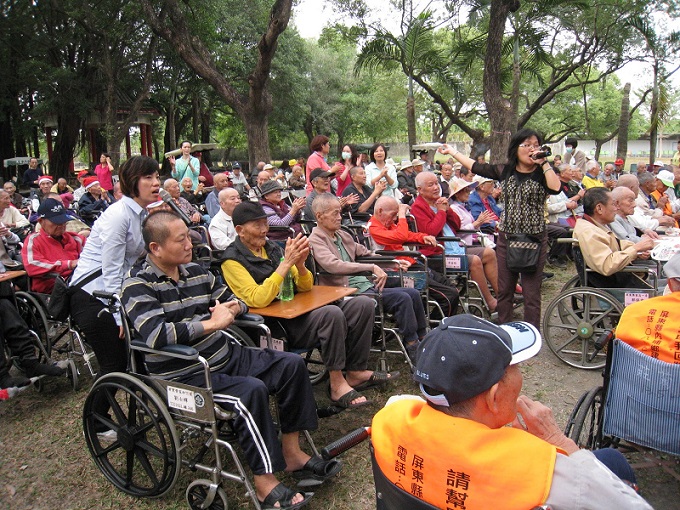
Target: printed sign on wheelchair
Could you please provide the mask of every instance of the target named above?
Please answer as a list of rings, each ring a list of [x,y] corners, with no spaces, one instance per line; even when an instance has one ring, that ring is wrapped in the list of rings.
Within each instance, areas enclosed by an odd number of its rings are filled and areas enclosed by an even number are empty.
[[[462,261],[462,256],[454,255],[445,255],[445,261],[446,269],[452,269],[459,270],[463,268]]]
[[[193,420],[209,423],[215,420],[212,397],[209,391],[203,388],[187,385],[174,381],[154,380],[164,388],[166,401],[168,405],[169,410],[172,415],[189,417]]]

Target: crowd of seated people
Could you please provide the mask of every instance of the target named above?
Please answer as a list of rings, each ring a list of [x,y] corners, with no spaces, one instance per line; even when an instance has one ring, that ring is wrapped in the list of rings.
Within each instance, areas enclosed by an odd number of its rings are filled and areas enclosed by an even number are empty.
[[[503,214],[494,197],[494,180],[462,172],[457,177],[451,164],[436,175],[420,159],[402,162],[400,174],[393,173],[382,143],[372,150],[373,167],[366,170],[351,145],[343,148],[342,164],[333,165],[334,170],[315,167],[308,174],[312,192],[306,197],[283,199],[283,193],[304,183],[302,165],[288,163],[280,173],[273,165],[264,164],[253,187],[241,182],[240,166],[232,165],[231,172],[215,174],[213,189],[204,194],[205,185],[194,173],[194,155],[177,161],[172,169],[180,181],[170,177],[162,183],[179,209],[197,224],[206,220],[196,207],[211,200],[210,238],[214,248],[225,251],[221,269],[229,290],[203,269],[192,263],[189,231],[179,217],[165,208],[145,221],[134,246],[126,246],[124,265],[131,270],[123,281],[116,272],[116,285],[140,336],[152,347],[174,342],[194,345],[210,360],[217,403],[239,414],[236,432],[253,471],[258,499],[285,507],[304,502],[306,494],[281,486],[272,473],[283,470],[324,480],[339,471],[340,464],[311,457],[298,449],[298,431],[317,428],[307,373],[298,355],[243,349],[220,333],[247,307],[267,307],[276,298],[284,278],[290,273],[297,293],[309,292],[315,278],[304,263],[311,254],[320,270],[320,284],[355,287],[356,297],[316,309],[298,318],[278,322],[292,350],[319,347],[330,376],[329,400],[340,408],[356,408],[370,403],[363,390],[386,384],[399,374],[368,370],[368,361],[375,308],[372,293],[381,293],[386,311],[392,312],[413,362],[428,328],[422,297],[416,290],[396,285],[379,265],[357,259],[374,253],[341,229],[343,212],[372,214],[367,230],[381,249],[402,250],[407,243],[417,243],[424,254],[437,254],[437,236],[459,236],[466,244],[470,275],[477,283],[491,311],[495,310],[499,271],[492,241],[473,246],[473,230],[493,234]],[[641,233],[634,225],[636,193],[627,185],[626,175],[618,176],[614,190],[590,183],[598,178],[599,165],[586,164],[588,191],[568,178],[572,167],[562,164],[558,170],[567,179],[561,192],[546,201],[546,223],[560,224],[560,217],[575,217],[571,211],[583,206],[583,216],[576,220],[573,236],[580,240],[586,265],[609,277],[634,260],[646,258],[656,235],[650,227]],[[64,195],[76,193],[64,181],[43,192],[51,178],[37,177],[40,205],[36,212],[40,229],[26,237],[21,254],[35,292],[50,293],[56,274],[67,278],[77,266],[87,238],[66,228],[71,220]],[[147,217],[141,209],[157,198],[157,176],[148,165],[126,187],[119,209],[135,220]],[[648,210],[640,214],[646,218],[676,220],[667,174],[659,178],[640,177],[640,191]],[[115,200],[94,176],[78,176],[84,190],[78,201],[80,213],[105,212]],[[427,274],[432,289],[440,292],[446,315],[455,315],[459,296],[440,268]],[[153,372],[199,385],[195,367],[176,368],[165,361],[150,365]],[[0,211],[5,226],[21,226],[26,219],[13,204],[9,191],[0,191]],[[277,395],[283,416],[281,446],[270,419],[263,388]],[[89,273],[114,249],[106,244],[106,231],[97,231],[99,257],[86,256]],[[249,415],[253,412],[268,453],[256,452]],[[302,232],[299,222],[303,209],[316,224],[308,238]],[[42,367],[26,357],[35,374],[60,375],[63,371]],[[91,299],[91,288],[78,295],[91,312],[102,308]],[[192,306],[177,310],[175,296],[196,298]],[[406,270],[416,262],[407,256],[398,260],[398,267]],[[675,270],[670,291],[679,292],[680,270]],[[115,337],[115,317],[107,321],[107,339]],[[122,369],[120,352],[106,370]],[[418,232],[409,231],[406,217],[414,215]],[[444,242],[446,253],[460,254],[460,248]],[[293,234],[269,231],[276,226],[291,227]],[[239,395],[246,407],[235,405],[232,396]],[[133,256],[145,256],[132,268]],[[254,200],[241,200],[250,189]],[[114,215],[109,212],[104,220],[112,223]],[[366,270],[373,278],[354,274]],[[0,365],[0,381],[7,377]],[[100,343],[98,355],[106,355]],[[87,275],[82,267],[78,278]],[[316,152],[327,155],[325,147]]]

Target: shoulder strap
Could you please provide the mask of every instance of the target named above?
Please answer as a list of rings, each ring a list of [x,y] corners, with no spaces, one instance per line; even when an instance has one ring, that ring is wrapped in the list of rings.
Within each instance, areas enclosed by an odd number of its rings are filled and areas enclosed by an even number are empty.
[[[102,275],[102,270],[101,268],[94,271],[88,275],[82,280],[80,281],[76,284],[71,287],[74,289],[79,289],[83,287],[95,279]]]

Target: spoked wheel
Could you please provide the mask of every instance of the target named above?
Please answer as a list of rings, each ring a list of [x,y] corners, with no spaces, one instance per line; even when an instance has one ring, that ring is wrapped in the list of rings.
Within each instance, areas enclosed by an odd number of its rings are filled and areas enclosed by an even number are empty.
[[[214,484],[208,480],[200,479],[192,482],[188,487],[186,491],[186,497],[189,507],[193,510],[227,510],[228,506],[226,494],[222,488],[218,485]]]
[[[328,372],[324,363],[321,357],[321,353],[317,347],[303,354],[302,356],[305,361],[311,384],[315,385],[325,380],[328,376]]]
[[[25,321],[31,331],[35,332],[44,348],[44,353],[46,357],[50,357],[52,348],[49,324],[47,317],[42,305],[39,303],[38,299],[29,293],[21,291],[15,293],[17,306],[22,317]]]
[[[583,396],[581,401],[577,405],[572,413],[576,415],[573,420],[573,425],[569,431],[568,435],[579,447],[594,450],[600,448],[602,444],[602,434],[601,429],[603,413],[603,388],[600,386],[591,390]]]
[[[467,309],[467,313],[475,316],[480,318],[487,319],[488,315],[485,309],[480,305],[476,303],[469,303],[466,305]]]
[[[562,287],[560,291],[561,292],[563,292],[570,289],[575,288],[580,286],[580,279],[578,274],[570,278]]]
[[[240,328],[236,326],[232,325],[228,328],[228,332],[242,345],[248,347],[260,347],[253,339],[253,338]]]
[[[566,363],[577,368],[590,369],[597,369],[604,366],[606,359],[606,354],[604,350],[597,353],[594,358],[590,359],[595,352],[594,343],[605,330],[615,329],[623,309],[622,305],[609,293],[586,287],[576,287],[560,294],[549,304],[544,315],[542,331],[547,344],[556,356]]]
[[[172,488],[179,474],[181,463],[180,442],[176,428],[163,400],[148,386],[138,378],[122,373],[111,373],[103,376],[95,383],[86,400],[83,412],[83,427],[88,448],[95,463],[109,481],[121,491],[137,497],[160,497]],[[104,432],[110,436],[106,437],[96,432]],[[106,404],[110,407],[107,413]]]

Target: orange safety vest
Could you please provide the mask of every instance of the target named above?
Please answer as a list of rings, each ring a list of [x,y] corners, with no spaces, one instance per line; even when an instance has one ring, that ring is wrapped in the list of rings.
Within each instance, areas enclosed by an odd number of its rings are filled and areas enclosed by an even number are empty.
[[[436,410],[422,400],[400,400],[385,407],[374,416],[371,433],[377,463],[384,474],[392,483],[438,508],[468,510],[499,508],[506,510],[526,510],[543,504],[549,495],[557,452],[556,447],[524,431],[507,427],[492,429],[475,421],[450,416]]]
[[[625,308],[616,329],[616,336],[623,341],[647,355],[668,363],[680,364],[680,316],[678,312],[680,305],[680,292],[675,292],[670,294],[632,303]]]
[[[671,203],[667,202],[664,206],[663,210],[663,214],[668,216],[672,216],[673,212]],[[661,198],[662,194],[662,193],[657,190],[656,190],[651,193],[651,196],[657,201]],[[678,227],[678,224],[676,220],[674,227]]]

